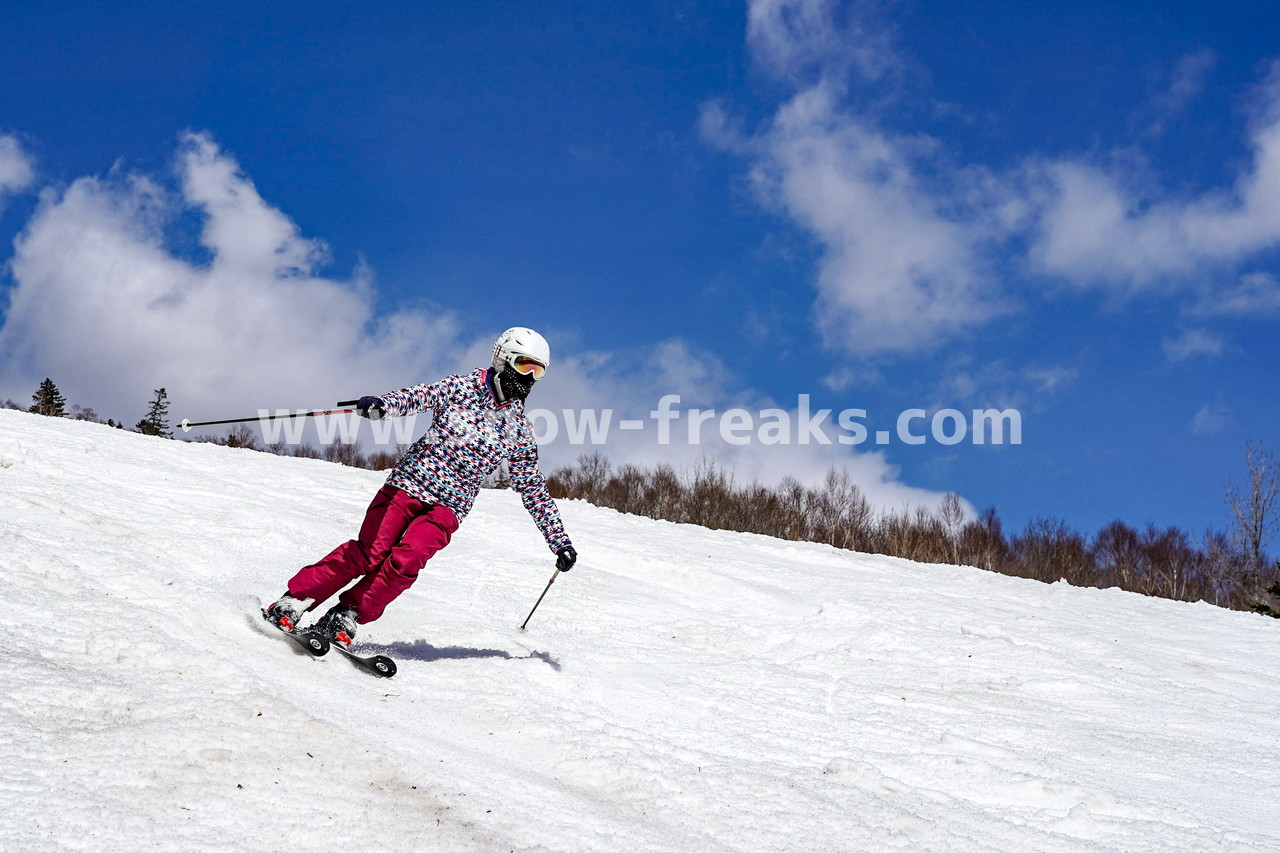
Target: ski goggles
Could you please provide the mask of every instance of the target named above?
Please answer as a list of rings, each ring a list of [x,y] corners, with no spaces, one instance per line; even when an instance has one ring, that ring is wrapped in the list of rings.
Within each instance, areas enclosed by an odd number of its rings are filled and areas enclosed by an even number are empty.
[[[531,357],[527,356],[516,356],[511,363],[516,371],[531,378],[536,381],[541,379],[545,373],[546,369],[546,365]]]

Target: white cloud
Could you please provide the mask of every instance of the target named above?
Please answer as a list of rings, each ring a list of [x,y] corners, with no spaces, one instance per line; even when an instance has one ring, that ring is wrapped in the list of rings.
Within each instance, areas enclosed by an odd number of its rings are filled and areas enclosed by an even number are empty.
[[[837,93],[823,84],[800,93],[779,111],[768,131],[758,140],[759,155],[751,174],[758,194],[816,235],[824,247],[818,275],[818,323],[828,345],[855,352],[913,351],[957,334],[996,315],[1001,309],[991,292],[992,281],[983,258],[983,244],[989,234],[982,223],[945,209],[947,198],[921,177],[921,164],[932,160],[936,147],[931,139],[895,137],[840,112]]]
[[[979,165],[954,163],[941,139],[890,130],[877,104],[905,102],[901,81],[910,65],[895,49],[892,30],[873,3],[842,4],[833,0],[754,0],[748,6],[748,43],[758,66],[793,87],[793,94],[755,132],[747,131],[717,102],[704,108],[701,125],[705,140],[750,161],[749,177],[760,201],[816,237],[822,249],[816,276],[816,322],[830,347],[863,354],[922,351],[968,333],[1011,309],[1015,296],[1005,281],[1029,273],[1122,294],[1144,291],[1180,297],[1230,276],[1251,259],[1280,245],[1280,62],[1256,91],[1249,135],[1253,156],[1230,185],[1187,196],[1163,190],[1145,170],[1141,153],[1118,156],[1110,167],[1084,157],[1031,158],[998,174]],[[1185,110],[1202,89],[1216,58],[1208,51],[1185,55],[1174,69],[1167,87],[1153,102],[1148,135]],[[1222,295],[1222,304],[1272,303],[1264,287]]]
[[[950,169],[939,141],[926,136],[897,134],[884,129],[870,111],[851,108],[851,85],[891,87],[907,66],[893,47],[892,30],[871,4],[844,5],[830,0],[755,0],[748,8],[748,41],[758,65],[796,86],[796,92],[756,135],[743,134],[717,103],[705,107],[701,127],[708,142],[751,159],[750,179],[759,199],[815,235],[823,248],[817,276],[817,322],[828,346],[857,353],[910,352],[939,344],[1002,314],[1006,306],[995,290],[988,254],[992,244],[1007,230],[1000,220],[1008,211],[995,186],[981,169]]]
[[[1172,70],[1167,86],[1155,96],[1146,111],[1148,124],[1145,135],[1156,137],[1163,135],[1171,123],[1185,112],[1189,106],[1204,90],[1207,78],[1219,59],[1212,50],[1201,50],[1182,56]]]
[[[748,7],[748,42],[757,64],[798,89],[761,132],[750,138],[736,128],[718,103],[707,105],[701,118],[704,139],[751,159],[750,179],[760,200],[815,234],[824,249],[818,272],[818,323],[828,346],[854,352],[912,351],[943,341],[1002,312],[982,253],[991,233],[987,223],[962,211],[956,197],[972,191],[975,173],[947,174],[947,188],[936,187],[922,175],[938,172],[938,143],[928,137],[893,134],[844,105],[851,81],[881,84],[898,76],[904,64],[892,45],[892,31],[868,4],[843,5],[833,0],[756,0]]]
[[[1231,418],[1231,412],[1220,404],[1211,404],[1205,403],[1194,415],[1190,424],[1191,432],[1196,435],[1209,435],[1220,431],[1230,424]]]
[[[1254,318],[1280,314],[1280,283],[1275,276],[1265,273],[1251,273],[1241,277],[1237,284],[1206,296],[1190,313],[1199,317],[1229,317]]]
[[[5,196],[26,190],[34,183],[35,175],[34,161],[24,150],[16,138],[8,135],[0,135],[0,210],[3,210]]]
[[[1057,367],[1035,367],[1024,369],[1023,374],[1041,393],[1050,393],[1073,382],[1078,377],[1078,370],[1073,367]]]
[[[1188,329],[1176,338],[1165,340],[1162,344],[1165,354],[1171,361],[1180,362],[1199,356],[1216,356],[1221,355],[1225,348],[1225,343],[1219,338],[1211,333],[1201,329]]]
[[[892,45],[892,33],[886,22],[876,17],[876,10],[868,4],[843,5],[837,0],[752,0],[747,7],[747,41],[757,62],[780,78],[842,77],[854,73],[868,80],[879,80],[901,66],[901,61]]]
[[[1238,175],[1231,188],[1213,190],[1191,198],[1169,197],[1157,191],[1139,192],[1126,187],[1130,177],[1081,161],[1048,162],[1030,170],[1043,193],[1030,256],[1037,269],[1082,286],[1103,285],[1123,290],[1157,287],[1168,289],[1186,288],[1195,273],[1236,265],[1255,254],[1280,245],[1280,66],[1278,62],[1256,95],[1256,115],[1250,135],[1252,158],[1249,168]]]
[[[884,384],[885,378],[879,366],[863,363],[855,365],[844,363],[829,371],[822,379],[823,386],[832,391],[841,392],[856,388],[876,387]]]
[[[1048,398],[1071,385],[1079,375],[1075,367],[1047,365],[1013,366],[1002,360],[979,364],[968,364],[968,359],[961,357],[945,376],[941,378],[930,409],[957,407],[1015,409],[1026,411],[1042,408]]]
[[[52,375],[71,400],[127,419],[144,407],[154,387],[167,386],[178,417],[251,415],[259,407],[310,407],[373,388],[385,388],[455,363],[459,348],[453,321],[447,313],[402,312],[374,317],[372,287],[364,271],[345,281],[320,276],[324,245],[304,237],[286,216],[266,203],[234,161],[203,134],[187,134],[182,140],[177,164],[182,190],[172,194],[148,177],[114,171],[105,177],[81,177],[61,192],[44,190],[36,213],[19,236],[10,266],[13,280],[0,341],[4,385],[15,390]],[[185,217],[200,218],[199,242],[208,261],[180,258],[165,234]]]
[[[939,142],[927,136],[893,133],[877,122],[873,109],[854,109],[855,95],[873,89],[894,89],[909,67],[895,48],[892,28],[871,3],[842,4],[834,0],[755,0],[748,5],[748,42],[757,65],[795,87],[795,93],[756,135],[743,134],[717,103],[706,107],[701,129],[708,142],[751,159],[750,180],[760,200],[812,233],[823,247],[817,277],[817,322],[828,346],[856,353],[908,352],[935,346],[980,325],[1007,310],[997,291],[988,256],[993,243],[1007,233],[1005,196],[981,169],[952,169]]]
[[[1125,195],[1115,180],[1096,167],[1080,163],[1052,162],[1031,170],[1045,183],[1047,201],[1039,212],[1036,238],[1031,250],[1031,259],[1038,270],[1061,277],[1078,284],[1124,284],[1147,285],[1171,273],[1184,274],[1192,269],[1192,256],[1185,241],[1179,239],[1178,209],[1172,205],[1150,208],[1136,215],[1140,200]]]

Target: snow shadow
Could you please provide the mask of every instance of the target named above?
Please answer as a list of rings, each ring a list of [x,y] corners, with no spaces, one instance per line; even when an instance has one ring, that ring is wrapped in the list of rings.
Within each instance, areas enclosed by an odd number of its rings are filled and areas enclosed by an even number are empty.
[[[483,649],[453,646],[449,647],[438,647],[420,639],[412,642],[399,642],[381,646],[379,650],[397,659],[412,660],[427,662],[454,659],[493,658],[509,660],[539,660],[550,666],[557,672],[561,671],[561,664],[548,653],[535,651],[525,655],[514,655],[508,651],[497,649]]]

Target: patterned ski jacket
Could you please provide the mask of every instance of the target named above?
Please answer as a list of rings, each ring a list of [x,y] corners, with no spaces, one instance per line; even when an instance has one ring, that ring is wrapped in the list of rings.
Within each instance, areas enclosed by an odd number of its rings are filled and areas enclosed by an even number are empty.
[[[380,395],[389,417],[431,411],[434,417],[428,432],[399,459],[386,482],[426,502],[437,502],[453,511],[460,523],[472,507],[483,480],[506,460],[512,486],[520,493],[524,505],[553,552],[570,545],[556,504],[550,495],[538,466],[538,452],[531,424],[524,411],[524,401],[514,400],[500,404],[490,386],[487,369],[479,368],[464,375],[452,375],[432,384],[424,384]]]

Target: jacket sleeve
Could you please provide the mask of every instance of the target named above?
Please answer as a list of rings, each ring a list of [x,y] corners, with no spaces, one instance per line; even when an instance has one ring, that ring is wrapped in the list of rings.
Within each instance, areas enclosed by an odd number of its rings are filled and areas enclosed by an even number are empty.
[[[453,387],[453,381],[459,377],[451,376],[431,384],[422,384],[383,394],[381,398],[386,409],[386,415],[392,417],[402,416],[440,409],[449,395]]]
[[[556,552],[572,544],[566,533],[557,505],[548,492],[544,478],[538,467],[537,445],[530,439],[521,445],[517,452],[507,461],[512,487],[520,493],[523,504],[544,537],[551,551]]]

